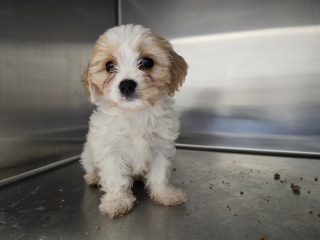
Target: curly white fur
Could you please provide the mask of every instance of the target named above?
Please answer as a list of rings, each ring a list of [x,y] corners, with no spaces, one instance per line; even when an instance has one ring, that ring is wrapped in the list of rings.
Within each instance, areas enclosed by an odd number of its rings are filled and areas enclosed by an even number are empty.
[[[133,195],[131,188],[136,177],[144,179],[145,185],[149,192],[151,198],[154,202],[174,206],[187,200],[185,192],[172,186],[169,181],[170,175],[170,158],[175,155],[175,141],[178,136],[179,128],[179,120],[172,110],[173,99],[169,97],[166,91],[166,85],[170,80],[157,87],[156,98],[152,97],[152,105],[148,99],[141,98],[133,101],[125,101],[119,92],[118,86],[120,81],[126,78],[134,79],[138,85],[143,85],[145,81],[150,81],[142,71],[136,68],[139,60],[139,53],[133,45],[129,46],[123,34],[130,35],[129,39],[135,39],[146,38],[145,32],[150,33],[152,32],[139,26],[128,25],[119,27],[115,33],[108,37],[109,41],[113,37],[115,41],[120,41],[120,46],[113,55],[117,59],[118,71],[110,83],[108,92],[105,85],[99,91],[99,84],[93,80],[88,79],[89,93],[94,100],[97,107],[90,119],[89,131],[81,158],[81,162],[86,172],[85,178],[88,184],[100,184],[106,193],[101,199],[100,211],[107,213],[110,217],[121,216],[132,208],[136,199]],[[157,73],[150,73],[153,77],[157,81]],[[102,79],[108,78],[107,73],[103,73]],[[170,72],[170,68],[163,70]],[[89,84],[96,84],[93,88]],[[92,56],[91,61],[96,57]],[[162,66],[155,66],[155,69]],[[165,65],[170,63],[162,63]]]

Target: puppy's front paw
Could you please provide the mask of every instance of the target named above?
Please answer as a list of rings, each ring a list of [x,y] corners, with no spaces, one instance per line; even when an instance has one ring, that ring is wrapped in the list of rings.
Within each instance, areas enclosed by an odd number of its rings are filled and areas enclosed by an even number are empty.
[[[111,219],[112,218],[117,216],[121,216],[126,213],[130,211],[132,208],[136,199],[134,196],[130,196],[122,198],[114,198],[111,196],[105,196],[101,199],[101,203],[99,206],[99,210],[103,213],[107,213]],[[108,195],[108,194],[109,193],[105,194]]]
[[[168,187],[156,190],[151,193],[150,196],[152,200],[153,201],[164,205],[175,206],[180,204],[186,201],[186,193],[184,190],[176,188],[172,186],[168,186]]]
[[[88,184],[93,185],[99,185],[100,178],[99,177],[96,172],[87,172],[84,176],[85,179]]]

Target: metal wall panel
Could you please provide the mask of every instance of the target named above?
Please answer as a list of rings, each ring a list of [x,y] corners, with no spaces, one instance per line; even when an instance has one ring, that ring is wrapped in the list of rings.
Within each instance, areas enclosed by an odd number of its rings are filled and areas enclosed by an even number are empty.
[[[0,179],[81,153],[83,141],[87,130],[88,118],[92,110],[91,104],[87,101],[87,95],[80,81],[80,77],[86,66],[89,53],[99,35],[103,33],[106,29],[115,25],[115,1],[86,1],[82,0],[72,1],[65,1],[59,0],[45,1],[33,0],[29,1],[17,0],[1,0],[0,5]]]
[[[186,59],[190,68],[185,84],[176,96],[176,109],[181,114],[181,134],[177,143],[196,144],[231,147],[309,152],[320,152],[320,12],[320,1],[288,0],[241,0],[205,0],[201,1],[187,0],[163,0],[159,1],[137,0],[121,0],[121,24],[132,23],[141,24],[152,29],[156,33],[170,39],[175,50]]]

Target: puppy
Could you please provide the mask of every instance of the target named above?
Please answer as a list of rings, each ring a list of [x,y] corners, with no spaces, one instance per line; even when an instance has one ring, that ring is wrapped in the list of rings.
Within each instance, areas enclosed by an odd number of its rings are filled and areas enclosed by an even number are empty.
[[[97,106],[90,119],[88,135],[81,158],[81,162],[86,172],[85,177],[88,184],[101,185],[106,194],[102,196],[99,208],[101,212],[106,213],[111,217],[120,216],[129,211],[133,206],[136,199],[131,190],[134,179],[143,179],[152,200],[157,203],[174,206],[186,201],[186,195],[184,191],[173,186],[169,183],[171,158],[175,155],[175,141],[179,133],[179,120],[172,110],[173,99],[171,98],[183,83],[187,73],[187,65],[184,59],[176,54],[168,41],[156,35],[148,29],[138,25],[123,25],[108,30],[98,39],[91,53],[88,66],[82,76],[82,81],[89,96],[89,100]]]

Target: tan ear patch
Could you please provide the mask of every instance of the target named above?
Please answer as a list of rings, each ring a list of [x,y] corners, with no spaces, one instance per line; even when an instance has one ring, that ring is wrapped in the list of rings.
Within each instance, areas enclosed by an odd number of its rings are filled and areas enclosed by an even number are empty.
[[[171,49],[170,52],[170,54],[172,58],[171,77],[171,80],[169,84],[167,84],[166,89],[169,96],[174,96],[175,92],[178,91],[179,91],[179,89],[182,85],[184,83],[187,72],[188,66],[184,59],[176,53],[175,53],[173,49]]]
[[[89,95],[89,100],[90,98],[90,92],[89,87],[88,76],[88,72],[89,64],[81,76],[81,81],[83,84],[86,90]]]
[[[89,76],[89,64],[88,66],[84,72],[81,77],[81,82],[83,83],[84,87],[86,90],[88,94],[88,100],[92,103],[94,103],[96,99],[97,93],[99,93],[99,90],[97,86],[91,82],[90,83]]]
[[[169,54],[171,58],[171,69],[170,74],[171,72],[171,77],[170,81],[166,86],[166,90],[168,95],[172,97],[176,93],[174,92],[179,91],[179,87],[181,87],[185,80],[187,73],[188,66],[184,59],[175,52],[172,47],[170,43],[165,39],[155,34],[153,35],[166,50]]]

